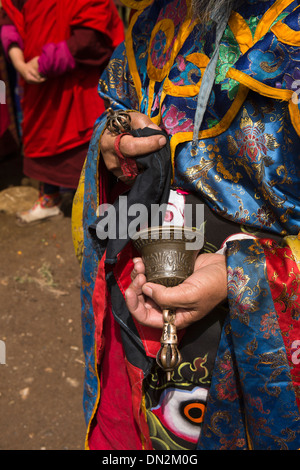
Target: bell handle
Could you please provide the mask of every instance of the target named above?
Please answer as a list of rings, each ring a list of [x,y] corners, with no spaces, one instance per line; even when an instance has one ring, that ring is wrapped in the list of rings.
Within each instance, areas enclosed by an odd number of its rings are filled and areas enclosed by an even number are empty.
[[[157,364],[166,372],[167,376],[167,381],[171,381],[171,375],[175,368],[179,365],[182,360],[182,358],[177,346],[178,344],[176,327],[174,324],[176,311],[172,309],[163,309],[163,316],[164,324],[161,339],[161,347],[157,355]]]

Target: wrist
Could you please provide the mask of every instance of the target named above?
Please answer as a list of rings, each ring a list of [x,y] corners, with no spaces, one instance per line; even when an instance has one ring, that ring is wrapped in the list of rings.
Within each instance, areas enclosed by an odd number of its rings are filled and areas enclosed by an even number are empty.
[[[22,74],[26,65],[25,61],[21,59],[17,58],[12,58],[11,60],[13,64],[14,67],[18,73]]]

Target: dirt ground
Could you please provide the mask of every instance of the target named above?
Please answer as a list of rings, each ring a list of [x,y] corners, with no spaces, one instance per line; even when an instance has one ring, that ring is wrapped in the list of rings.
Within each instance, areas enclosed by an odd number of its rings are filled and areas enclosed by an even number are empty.
[[[15,224],[15,211],[28,207],[37,195],[37,188],[24,186],[20,157],[11,156],[0,160],[0,354],[0,450],[80,450],[84,448],[85,434],[86,429],[82,409],[82,392],[84,367],[81,338],[79,266],[74,254],[71,235],[70,200],[65,200],[65,217],[30,227],[20,228]]]

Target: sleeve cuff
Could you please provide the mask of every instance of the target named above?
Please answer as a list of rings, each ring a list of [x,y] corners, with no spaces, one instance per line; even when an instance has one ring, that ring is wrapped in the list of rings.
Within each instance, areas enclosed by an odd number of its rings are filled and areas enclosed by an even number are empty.
[[[227,243],[231,241],[237,240],[248,239],[256,239],[257,237],[249,234],[239,233],[238,233],[228,237],[223,243],[221,247],[216,253],[217,254],[225,254],[227,250]]]
[[[40,56],[38,61],[39,65],[39,71],[43,76],[48,77],[55,77],[63,74],[74,69],[76,65],[75,59],[73,57],[67,45],[66,41],[62,41],[58,43],[51,43],[47,44],[43,47],[41,56]]]
[[[3,25],[1,28],[1,40],[6,57],[8,57],[8,52],[11,45],[16,44],[19,48],[23,50],[24,46],[23,41],[15,26],[13,25]]]

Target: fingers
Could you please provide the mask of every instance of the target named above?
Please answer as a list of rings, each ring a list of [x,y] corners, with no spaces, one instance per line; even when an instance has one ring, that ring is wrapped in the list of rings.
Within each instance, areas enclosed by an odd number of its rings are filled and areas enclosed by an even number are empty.
[[[138,137],[124,136],[121,140],[120,145],[120,149],[124,156],[129,157],[136,157],[140,155],[145,155],[151,153],[160,149],[165,146],[167,142],[165,137],[161,135],[153,135],[155,136],[143,137]],[[133,129],[143,128],[148,127],[160,131],[160,127],[153,123],[149,117],[144,114],[137,112],[130,112],[131,124]]]
[[[42,83],[46,81],[46,78],[40,75],[38,71],[33,67],[29,64],[27,64],[29,63],[25,64],[20,72],[24,79],[27,83],[36,84]]]
[[[125,157],[130,158],[135,158],[141,155],[145,155],[159,150],[166,145],[167,141],[165,136],[160,135],[156,135],[145,137],[134,137],[130,135],[125,135],[121,138],[119,147],[121,152]],[[101,152],[105,158],[105,156],[109,157],[109,161],[110,171],[115,170],[118,165],[119,160],[114,150],[114,144],[116,136],[107,130],[105,130],[101,139]]]
[[[134,280],[137,275],[140,274],[145,274],[145,266],[141,258],[134,258],[133,261],[134,265],[133,269],[131,273],[131,279]]]
[[[25,80],[29,83],[42,83],[46,81],[46,78],[39,75],[35,73],[32,73],[32,71],[27,71],[27,73],[25,77],[24,76]]]
[[[147,137],[133,137],[129,135],[122,136],[120,143],[120,150],[125,157],[130,158],[135,158],[139,156],[148,154],[159,150],[165,146],[167,141],[165,136],[159,135],[155,135]]]
[[[175,325],[178,329],[182,329],[199,320],[210,312],[227,298],[227,276],[226,261],[224,255],[212,254],[199,255],[197,259],[194,273],[178,286],[172,287],[167,287],[154,283],[146,282],[145,267],[141,258],[134,259],[134,267],[132,273],[132,286],[139,301],[134,303],[132,298],[130,305],[130,310],[134,317],[141,323],[148,326],[159,327],[162,325],[162,309],[176,309]]]
[[[128,308],[130,312],[138,322],[144,325],[153,327],[154,328],[162,328],[163,324],[163,320],[160,308],[150,299],[145,299],[142,291],[142,287],[146,281],[144,274],[138,274],[135,278],[125,293],[126,303]]]
[[[133,315],[137,310],[139,306],[139,301],[138,296],[136,290],[131,287],[129,287],[126,291],[125,295],[126,299],[126,303],[129,310]]]
[[[119,148],[124,157],[131,158],[135,158],[139,156],[148,154],[159,150],[166,145],[167,141],[166,137],[161,135],[156,135],[145,137],[134,137],[130,135],[123,135],[119,144]],[[122,178],[122,181],[126,183],[132,183],[132,179],[127,181],[123,177],[118,156],[117,155],[114,147],[116,136],[106,129],[103,133],[100,144],[101,152],[107,169],[111,172],[118,178]],[[160,128],[152,122],[148,116],[138,112],[130,112],[131,120],[131,124],[133,129],[148,127],[158,130],[160,130]]]
[[[143,293],[154,301],[163,308],[187,308],[191,305],[193,305],[198,301],[199,293],[193,285],[189,285],[186,281],[183,287],[182,283],[178,286],[168,288],[159,284],[147,283],[143,285],[142,290]]]

